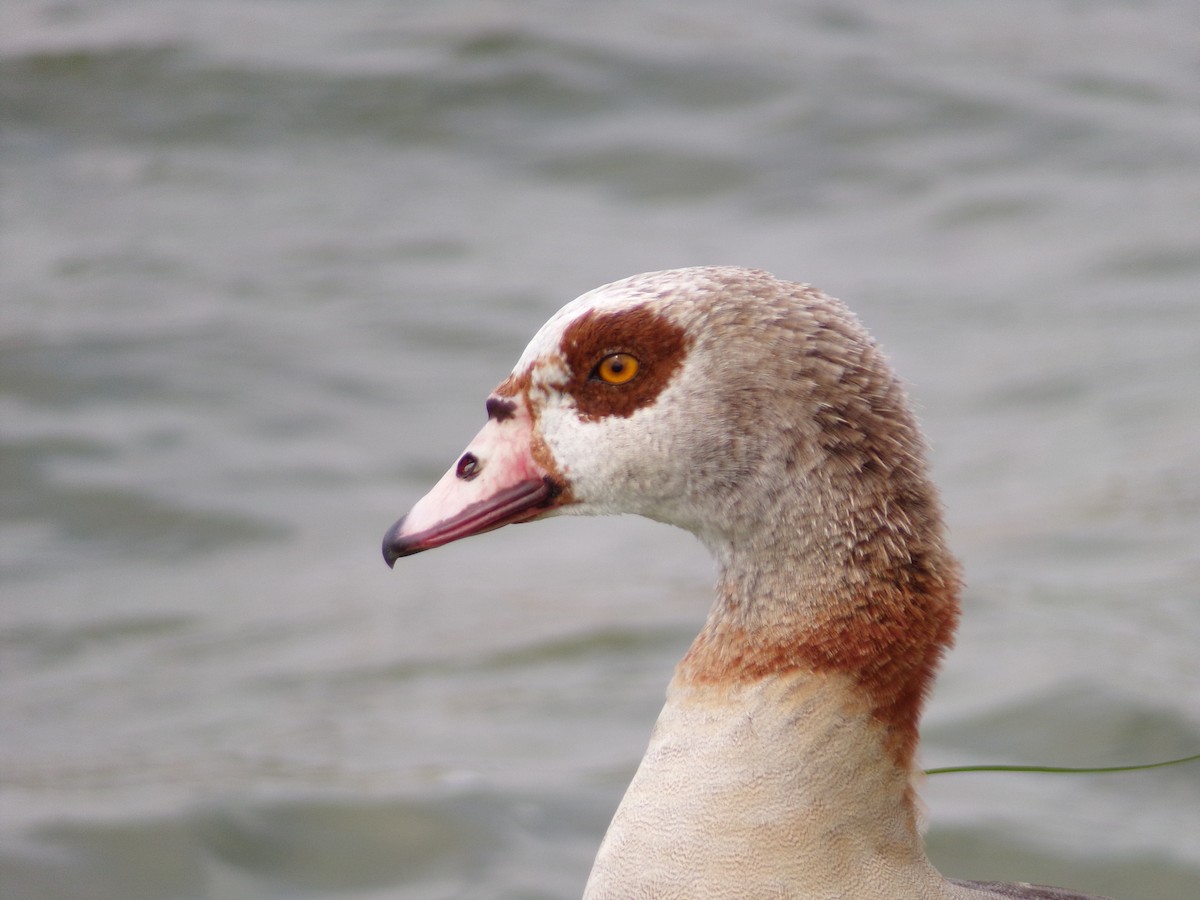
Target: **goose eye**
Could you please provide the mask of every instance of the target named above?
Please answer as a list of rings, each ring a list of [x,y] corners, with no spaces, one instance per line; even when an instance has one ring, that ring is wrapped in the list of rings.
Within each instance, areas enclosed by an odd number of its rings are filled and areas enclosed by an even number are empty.
[[[620,385],[625,384],[632,380],[638,372],[639,364],[636,358],[626,353],[614,353],[601,360],[596,367],[592,376],[612,385]]]

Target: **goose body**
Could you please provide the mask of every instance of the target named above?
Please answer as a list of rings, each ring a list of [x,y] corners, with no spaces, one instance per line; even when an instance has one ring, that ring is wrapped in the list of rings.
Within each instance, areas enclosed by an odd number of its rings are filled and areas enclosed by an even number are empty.
[[[710,549],[719,571],[708,620],[677,668],[645,756],[600,846],[585,898],[1086,898],[1057,888],[947,880],[927,860],[919,832],[913,780],[920,710],[958,621],[959,568],[945,544],[940,507],[926,468],[923,441],[902,388],[871,338],[842,304],[813,288],[741,268],[715,267],[648,273],[598,288],[564,307],[536,334],[511,374],[487,399],[488,422],[451,469],[384,537],[388,565],[401,557],[504,525],[557,514],[638,514],[690,530]]]

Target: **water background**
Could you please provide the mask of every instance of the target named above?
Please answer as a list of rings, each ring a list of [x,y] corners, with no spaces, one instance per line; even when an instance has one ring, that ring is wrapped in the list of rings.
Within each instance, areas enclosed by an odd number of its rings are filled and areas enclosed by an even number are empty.
[[[0,42],[0,891],[6,900],[185,898],[556,898],[578,896],[600,837],[642,751],[672,668],[705,617],[712,569],[689,536],[635,519],[557,520],[508,529],[385,567],[377,550],[382,533],[441,474],[484,420],[483,402],[540,324],[563,303],[593,286],[639,271],[713,262],[759,266],[845,298],[887,348],[919,404],[968,585],[964,623],[925,719],[926,765],[995,761],[1104,766],[1200,752],[1200,21],[1193,1],[654,2],[159,0],[7,0]],[[1200,768],[1118,776],[942,776],[926,785],[932,857],[949,874],[1052,882],[1142,900],[1200,895]]]

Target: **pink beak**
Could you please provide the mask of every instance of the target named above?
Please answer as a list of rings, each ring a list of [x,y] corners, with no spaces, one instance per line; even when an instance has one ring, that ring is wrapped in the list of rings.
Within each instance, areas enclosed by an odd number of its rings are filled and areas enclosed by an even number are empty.
[[[455,464],[417,504],[386,533],[383,542],[383,556],[390,568],[397,559],[509,524],[531,520],[559,504],[564,487],[533,459],[533,421],[525,404],[494,396],[488,400],[489,420]]]

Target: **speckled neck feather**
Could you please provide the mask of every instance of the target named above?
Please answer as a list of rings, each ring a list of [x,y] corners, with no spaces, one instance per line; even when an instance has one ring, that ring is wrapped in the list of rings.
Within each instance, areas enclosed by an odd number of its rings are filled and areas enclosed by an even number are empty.
[[[943,543],[943,525],[935,490],[927,474],[922,441],[902,388],[870,338],[839,304],[808,288],[799,288],[783,302],[761,299],[762,319],[738,325],[753,332],[766,369],[729,388],[745,399],[734,404],[725,467],[741,473],[729,486],[721,514],[725,527],[709,540],[720,564],[717,599],[706,626],[679,667],[680,678],[693,681],[749,680],[784,671],[848,674],[874,717],[888,729],[888,746],[898,767],[907,772],[913,762],[920,711],[942,654],[951,642],[958,616],[959,568]]]

